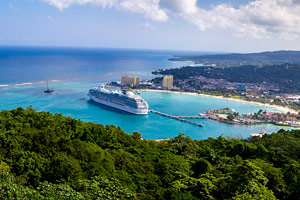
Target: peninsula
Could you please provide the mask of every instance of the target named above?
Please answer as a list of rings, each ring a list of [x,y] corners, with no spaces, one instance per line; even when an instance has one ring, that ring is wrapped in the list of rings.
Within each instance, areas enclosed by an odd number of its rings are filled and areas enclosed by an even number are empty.
[[[267,51],[269,52],[251,53],[244,54],[240,53],[221,54],[209,55],[179,55],[181,56],[176,55],[172,58],[169,59],[172,61],[192,61],[196,63],[196,64],[200,64],[212,66],[227,67],[235,66],[250,65],[255,65],[260,66],[280,64],[289,63],[295,63],[300,64],[300,51]]]
[[[283,126],[289,126],[297,128],[300,128],[300,114],[293,113],[289,113],[269,112],[261,110],[260,110],[256,113],[241,114],[229,108],[223,108],[225,109],[209,110],[207,111],[205,117],[214,120],[226,123],[235,124],[247,125],[266,124],[271,124]]]
[[[267,65],[263,67],[255,66],[239,66],[226,68],[222,67],[194,67],[188,66],[179,68],[153,71],[153,74],[158,75],[172,75],[174,78],[173,87],[169,89],[172,91],[188,92],[233,98],[247,101],[263,103],[264,104],[277,105],[291,108],[297,112],[300,110],[300,81],[299,77],[300,71],[300,64],[283,64],[281,65]],[[161,87],[162,77],[157,77],[152,80],[153,84],[145,88],[152,89],[166,89]]]

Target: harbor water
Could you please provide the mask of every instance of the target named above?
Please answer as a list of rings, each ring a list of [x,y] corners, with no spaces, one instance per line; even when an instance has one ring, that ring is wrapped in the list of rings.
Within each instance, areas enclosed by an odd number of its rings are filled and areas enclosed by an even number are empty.
[[[172,55],[194,53],[196,52],[178,52],[164,51],[105,49],[75,49],[20,47],[0,47],[0,110],[9,110],[18,107],[24,108],[31,106],[38,111],[48,111],[54,113],[61,113],[65,116],[69,116],[89,122],[118,125],[128,133],[138,131],[142,133],[142,137],[148,139],[161,139],[166,137],[171,138],[176,136],[180,133],[184,133],[195,139],[206,139],[210,137],[228,136],[248,138],[250,133],[258,133],[263,129],[268,133],[276,131],[283,127],[271,125],[261,125],[251,126],[226,124],[206,119],[189,119],[195,122],[202,123],[204,128],[153,113],[143,116],[133,115],[91,102],[86,94],[90,88],[112,81],[118,81],[121,75],[127,74],[140,76],[144,79],[153,77],[151,71],[159,69],[184,66],[192,63],[178,62],[172,62],[168,60]],[[257,112],[261,109],[271,111],[278,111],[274,108],[270,108],[260,105],[212,97],[181,94],[141,91],[141,95],[148,103],[151,109],[177,116],[191,116],[206,112],[206,110],[229,107],[241,113]],[[55,90],[52,94],[45,94],[46,80],[49,80],[49,87]]]

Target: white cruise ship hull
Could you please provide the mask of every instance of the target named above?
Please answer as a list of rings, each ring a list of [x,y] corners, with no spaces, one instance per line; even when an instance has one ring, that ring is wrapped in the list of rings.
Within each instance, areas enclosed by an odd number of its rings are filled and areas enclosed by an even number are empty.
[[[89,93],[88,94],[88,95],[91,99],[92,100],[100,104],[101,104],[118,109],[132,114],[139,115],[147,115],[148,113],[148,108],[146,109],[135,109],[126,105],[122,105],[116,104],[115,103],[106,101],[98,98],[94,96]]]

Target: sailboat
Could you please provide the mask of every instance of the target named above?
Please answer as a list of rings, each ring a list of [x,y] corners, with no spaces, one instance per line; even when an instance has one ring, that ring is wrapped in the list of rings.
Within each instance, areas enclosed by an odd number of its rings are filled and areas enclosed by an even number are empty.
[[[47,89],[43,91],[45,92],[43,93],[51,93],[55,91],[53,89],[49,89],[48,84],[48,79],[47,81]]]

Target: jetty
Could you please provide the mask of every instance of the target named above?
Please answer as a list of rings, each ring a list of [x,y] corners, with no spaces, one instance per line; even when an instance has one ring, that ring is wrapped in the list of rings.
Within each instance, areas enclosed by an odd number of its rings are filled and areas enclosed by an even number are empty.
[[[197,116],[177,116],[177,117],[185,119],[206,119],[206,117],[201,115]]]
[[[192,119],[202,119],[205,117],[201,115],[197,116],[174,116],[169,114],[163,113],[159,111],[151,110],[149,110],[149,112],[157,114],[163,116],[174,119],[184,122],[192,124],[200,127],[204,127],[204,125],[200,123],[191,121],[186,119],[189,119],[187,118]]]

